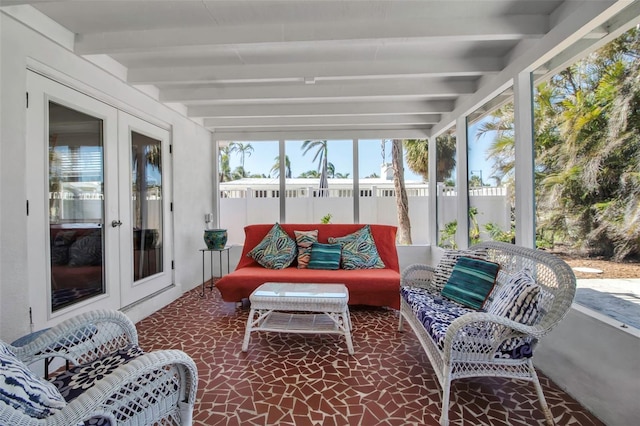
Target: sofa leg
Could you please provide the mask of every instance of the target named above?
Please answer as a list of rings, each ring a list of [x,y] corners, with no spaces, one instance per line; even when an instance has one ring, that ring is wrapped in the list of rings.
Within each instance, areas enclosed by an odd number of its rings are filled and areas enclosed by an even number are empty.
[[[449,422],[448,416],[450,399],[450,395],[451,381],[446,372],[445,373],[445,381],[443,385],[442,402],[441,415],[439,423],[440,423],[440,426],[448,426]]]
[[[531,359],[529,359],[528,364],[529,369],[531,374],[540,403],[542,409],[545,416],[547,426],[552,426],[555,424],[554,421],[553,416],[549,408],[545,398],[543,392],[539,379],[534,367]]]

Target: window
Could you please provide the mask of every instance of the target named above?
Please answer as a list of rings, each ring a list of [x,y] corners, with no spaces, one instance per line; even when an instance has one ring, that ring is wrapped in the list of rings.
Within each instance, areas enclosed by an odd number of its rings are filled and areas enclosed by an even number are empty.
[[[438,246],[445,248],[456,248],[455,236],[457,228],[457,199],[456,176],[456,131],[455,126],[436,138],[436,151],[437,213]]]
[[[512,89],[508,89],[479,108],[467,117],[468,129],[468,157],[469,235],[469,244],[472,245],[481,241],[492,240],[515,242],[515,227],[513,190],[514,186],[515,146],[513,96]]]

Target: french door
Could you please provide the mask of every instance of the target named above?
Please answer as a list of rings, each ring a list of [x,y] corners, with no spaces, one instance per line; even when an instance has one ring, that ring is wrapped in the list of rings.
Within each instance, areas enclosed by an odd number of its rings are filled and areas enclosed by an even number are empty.
[[[44,327],[62,318],[96,308],[122,308],[170,285],[172,281],[171,260],[172,251],[170,210],[168,201],[170,165],[168,154],[169,132],[78,91],[33,72],[28,72],[27,146],[28,154],[28,234],[30,271],[29,293],[33,322],[36,328]]]

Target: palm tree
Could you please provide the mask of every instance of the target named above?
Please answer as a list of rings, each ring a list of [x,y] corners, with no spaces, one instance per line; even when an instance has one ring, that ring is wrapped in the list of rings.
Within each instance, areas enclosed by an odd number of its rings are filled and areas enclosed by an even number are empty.
[[[428,141],[423,139],[411,139],[407,140],[404,140],[404,144],[405,156],[409,169],[422,177],[424,182],[428,182]]]
[[[245,156],[250,156],[254,151],[253,146],[249,143],[234,142],[232,147],[233,152],[239,153],[241,157],[241,162],[240,166],[244,172]],[[242,177],[247,177],[243,175]]]
[[[396,194],[396,200],[398,220],[398,243],[408,245],[412,244],[411,233],[411,227],[409,215],[409,210],[408,199],[404,179],[403,153],[402,151],[403,141],[400,139],[394,139],[392,142],[392,161],[394,186]]]
[[[276,156],[274,159],[274,163],[270,170],[270,175],[273,175],[275,177],[279,177],[280,167],[280,156]],[[292,178],[291,163],[289,157],[285,154],[285,178]]]
[[[310,170],[305,172],[299,175],[299,178],[318,178],[320,177],[320,173],[316,170]]]
[[[334,178],[336,173],[334,164],[330,162],[328,162],[327,165],[327,177]]]
[[[305,140],[302,145],[301,148],[303,152],[303,155],[306,155],[310,150],[317,149],[313,157],[313,162],[318,161],[318,172],[321,172],[322,167],[324,162],[328,155],[328,148],[326,140]]]
[[[445,182],[450,179],[453,171],[456,165],[456,139],[454,131],[446,134],[436,137],[436,182]]]
[[[231,181],[230,154],[233,153],[231,144],[223,146],[219,148],[219,182]]]
[[[334,177],[337,178],[347,179],[349,177],[350,173],[336,173]]]

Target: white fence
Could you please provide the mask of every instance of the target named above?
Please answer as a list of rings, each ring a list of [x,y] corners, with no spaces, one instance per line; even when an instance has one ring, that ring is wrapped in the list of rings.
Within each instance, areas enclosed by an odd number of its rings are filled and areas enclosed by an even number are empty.
[[[228,230],[228,240],[230,244],[242,244],[244,240],[244,225],[257,223],[274,223],[280,221],[280,211],[279,188],[274,185],[259,188],[253,187],[225,189],[221,184],[220,203],[220,226]],[[350,188],[332,188],[328,190],[329,196],[320,196],[317,187],[288,188],[285,192],[285,223],[320,223],[321,218],[328,214],[332,214],[331,223],[354,223],[354,190]],[[477,221],[482,228],[485,223],[494,223],[504,230],[509,230],[510,224],[509,198],[505,187],[482,187],[469,190],[470,205],[478,209]],[[397,225],[396,202],[394,187],[370,186],[359,190],[359,223],[371,223]],[[434,244],[438,242],[428,240],[428,226],[434,218],[429,217],[429,201],[427,184],[407,190],[413,244]],[[456,202],[457,188],[439,187],[438,196],[438,229],[443,229],[445,224],[456,219],[457,206]]]

